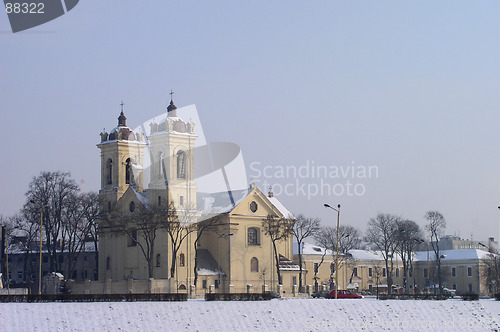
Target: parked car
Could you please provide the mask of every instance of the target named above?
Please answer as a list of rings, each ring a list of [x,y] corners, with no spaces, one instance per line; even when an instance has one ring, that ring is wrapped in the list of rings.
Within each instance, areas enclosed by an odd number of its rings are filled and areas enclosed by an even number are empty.
[[[315,292],[311,295],[313,298],[323,298],[327,297],[327,296],[330,291],[327,291],[324,290]]]
[[[363,298],[363,296],[356,294],[349,292],[351,291],[345,290],[338,290],[338,294],[337,298],[340,299],[359,299]],[[327,294],[326,298],[335,299],[335,290],[336,289],[332,290]]]

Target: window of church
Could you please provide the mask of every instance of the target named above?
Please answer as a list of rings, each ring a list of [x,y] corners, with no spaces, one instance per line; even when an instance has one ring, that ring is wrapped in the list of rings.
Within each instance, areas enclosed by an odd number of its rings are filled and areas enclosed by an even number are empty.
[[[182,252],[179,256],[179,265],[180,267],[184,267],[185,265],[185,256]]]
[[[251,270],[251,272],[259,272],[258,259],[255,257],[254,256],[251,260],[250,264]]]
[[[137,230],[133,229],[135,230],[130,230],[128,236],[127,243],[128,247],[133,247],[137,245]]]
[[[132,166],[132,162],[130,158],[128,158],[125,163],[125,180],[126,184],[130,184],[133,183],[133,177]]]
[[[107,257],[106,262],[106,270],[110,270],[111,268],[111,258],[109,257]]]
[[[248,229],[248,245],[259,245],[259,229],[254,227]]]
[[[161,206],[162,201],[161,200],[161,196],[158,196],[158,206]]]
[[[131,201],[133,202],[130,202],[129,207],[130,212],[134,212],[135,210],[135,202]]]
[[[254,214],[257,211],[258,207],[257,203],[254,201],[253,200],[250,204],[250,209]]]
[[[157,254],[156,257],[156,267],[160,267],[161,265],[161,258],[160,254]]]
[[[112,184],[112,169],[113,163],[111,158],[107,160],[106,170],[107,182],[108,185]]]
[[[203,289],[207,289],[207,280],[205,279],[206,280],[202,280],[202,287]]]
[[[184,151],[181,150],[177,152],[177,178],[182,178],[182,179],[186,178],[186,155]]]

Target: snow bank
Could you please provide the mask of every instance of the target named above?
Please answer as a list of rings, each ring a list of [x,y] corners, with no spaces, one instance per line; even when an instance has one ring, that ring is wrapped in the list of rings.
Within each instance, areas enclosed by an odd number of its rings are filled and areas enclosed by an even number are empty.
[[[358,300],[294,299],[248,302],[206,302],[202,300],[191,300],[187,302],[64,303],[0,303],[0,328],[5,331],[155,331],[217,331],[250,330],[307,331],[329,330],[408,331],[483,331],[500,329],[500,302],[492,300],[484,300],[468,302],[459,300],[435,301],[396,300],[380,301],[366,298]]]

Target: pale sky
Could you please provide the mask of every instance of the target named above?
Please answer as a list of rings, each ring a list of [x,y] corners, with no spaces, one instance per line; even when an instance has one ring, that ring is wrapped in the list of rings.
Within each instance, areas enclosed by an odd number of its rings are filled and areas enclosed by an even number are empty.
[[[439,210],[448,222],[447,233],[482,240],[499,237],[500,173],[499,107],[500,77],[500,4],[496,1],[161,1],[154,2],[85,0],[59,19],[27,31],[11,34],[6,12],[0,13],[0,122],[3,128],[0,152],[3,168],[0,177],[0,215],[9,216],[21,208],[29,181],[43,170],[69,170],[85,191],[100,189],[99,131],[115,127],[123,99],[130,128],[165,111],[173,88],[176,106],[196,105],[208,141],[233,142],[241,146],[249,181],[260,171],[313,165],[336,168],[376,166],[377,177],[292,177],[264,179],[276,186],[297,193],[278,197],[291,212],[322,218],[324,225],[335,225],[335,212],[324,208],[322,204],[342,205],[341,222],[364,229],[369,219],[380,212],[397,214],[423,225],[426,210]],[[362,195],[303,194],[299,186],[346,186],[347,179],[365,190]]]

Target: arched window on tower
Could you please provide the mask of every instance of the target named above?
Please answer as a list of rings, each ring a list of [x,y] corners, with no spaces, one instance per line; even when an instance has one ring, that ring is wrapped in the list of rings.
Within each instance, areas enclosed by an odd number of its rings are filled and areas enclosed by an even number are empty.
[[[106,260],[106,270],[111,270],[111,258],[108,256]]]
[[[186,178],[186,153],[183,151],[181,150],[177,152],[177,178],[182,178],[182,179]]]
[[[259,272],[258,259],[255,257],[254,256],[251,260],[250,264],[251,266],[251,272]]]
[[[160,267],[161,265],[161,258],[160,254],[157,254],[156,257],[156,267]]]
[[[125,163],[125,180],[126,184],[130,184],[134,182],[133,176],[132,165],[132,160],[129,158],[128,158]]]
[[[158,164],[158,178],[163,178],[164,176],[164,163],[163,152],[161,152],[159,153]]]
[[[110,157],[107,161],[106,166],[106,177],[107,181],[106,181],[108,185],[112,184],[112,169],[113,163],[111,158]]]
[[[179,256],[179,265],[180,267],[184,267],[185,265],[185,256],[182,252]]]

